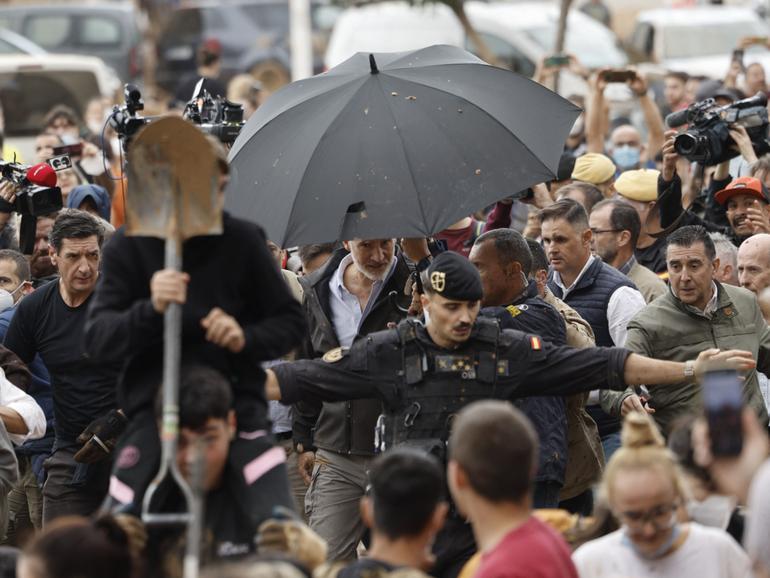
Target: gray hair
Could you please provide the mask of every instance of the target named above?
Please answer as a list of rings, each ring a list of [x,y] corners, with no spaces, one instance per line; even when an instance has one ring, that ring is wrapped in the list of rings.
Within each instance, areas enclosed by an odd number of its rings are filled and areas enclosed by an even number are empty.
[[[714,244],[716,252],[716,256],[722,265],[731,265],[735,271],[737,269],[737,260],[738,250],[728,237],[722,233],[716,232],[708,233]]]

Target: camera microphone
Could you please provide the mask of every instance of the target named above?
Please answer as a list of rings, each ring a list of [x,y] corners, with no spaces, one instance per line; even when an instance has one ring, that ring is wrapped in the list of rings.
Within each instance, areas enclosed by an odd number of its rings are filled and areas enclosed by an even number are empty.
[[[684,110],[673,112],[666,116],[665,123],[670,128],[675,128],[683,125],[687,123],[688,119],[688,109],[684,109]]]
[[[56,171],[51,166],[46,163],[39,163],[29,168],[26,173],[26,178],[31,184],[43,187],[54,187],[57,183],[57,178]]]

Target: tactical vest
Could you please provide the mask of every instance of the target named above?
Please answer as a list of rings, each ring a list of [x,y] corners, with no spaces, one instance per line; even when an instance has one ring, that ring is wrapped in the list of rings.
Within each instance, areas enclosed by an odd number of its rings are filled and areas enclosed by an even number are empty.
[[[401,367],[398,404],[379,417],[375,434],[375,448],[380,452],[402,445],[414,446],[435,455],[442,461],[446,461],[446,449],[454,418],[463,407],[477,400],[499,398],[510,392],[497,391],[497,375],[508,375],[508,360],[498,361],[497,357],[500,329],[496,320],[479,317],[476,322],[472,336],[467,345],[454,352],[437,351],[420,343],[416,334],[416,321],[403,321],[396,329],[399,340],[397,349],[393,351],[394,357],[400,354],[400,360],[392,359],[393,365]],[[380,363],[390,363],[384,357]]]

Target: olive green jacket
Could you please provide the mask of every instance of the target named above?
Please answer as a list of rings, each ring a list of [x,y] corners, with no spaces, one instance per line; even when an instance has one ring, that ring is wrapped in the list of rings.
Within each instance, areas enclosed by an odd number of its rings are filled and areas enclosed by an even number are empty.
[[[763,318],[755,295],[748,290],[716,282],[718,297],[716,310],[710,319],[700,311],[684,304],[669,290],[637,314],[628,325],[627,349],[653,358],[681,362],[695,359],[699,353],[709,348],[750,350],[757,362],[757,369],[766,375],[770,373],[770,329]],[[652,398],[651,405],[656,411],[653,417],[666,435],[672,423],[681,416],[699,412],[702,408],[700,386],[694,381],[686,385],[650,387]],[[764,424],[768,424],[768,417],[758,385],[757,370],[752,370],[745,378],[743,386],[745,402],[753,407]],[[623,399],[632,392],[602,392],[602,408],[613,415],[619,415]]]

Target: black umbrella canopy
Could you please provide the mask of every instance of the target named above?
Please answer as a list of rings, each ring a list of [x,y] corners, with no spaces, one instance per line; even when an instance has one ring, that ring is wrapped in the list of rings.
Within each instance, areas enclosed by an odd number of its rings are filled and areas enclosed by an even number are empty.
[[[581,109],[527,78],[489,65],[462,49],[449,46],[434,46],[406,53],[359,53],[326,73],[288,85],[272,96],[249,120],[230,151],[231,179],[225,207],[236,215],[256,221],[266,228],[269,237],[282,247],[357,238],[415,237],[432,235],[477,210],[533,184],[553,179],[565,140]]]

